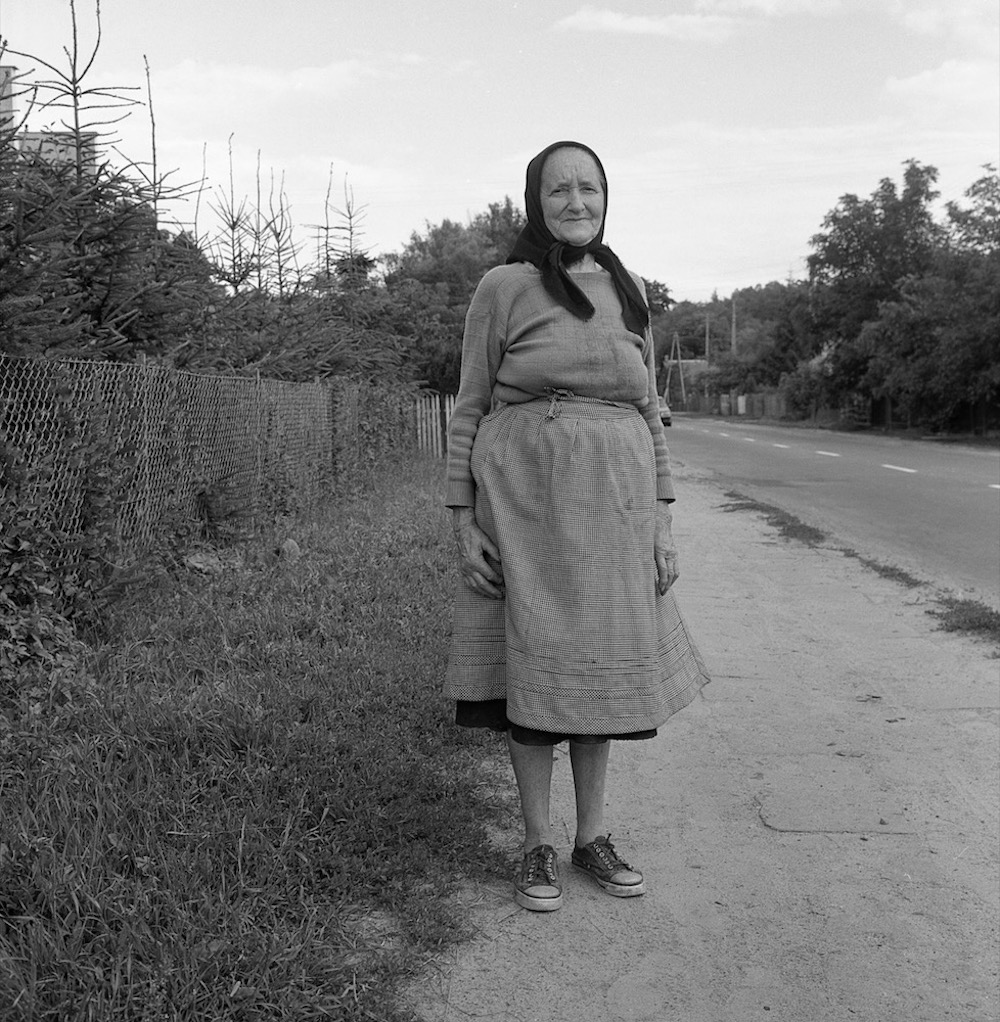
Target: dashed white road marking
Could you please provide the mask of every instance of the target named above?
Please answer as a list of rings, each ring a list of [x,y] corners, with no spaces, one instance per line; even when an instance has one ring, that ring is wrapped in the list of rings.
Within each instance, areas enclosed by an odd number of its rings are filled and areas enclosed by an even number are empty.
[[[908,474],[918,474],[918,470],[888,463],[884,463],[880,466],[889,470],[902,472]],[[822,450],[815,450],[816,455],[838,458],[842,457],[840,453]],[[711,435],[717,435],[726,438],[731,438],[731,434],[727,432],[717,432],[707,429],[701,429],[700,432]],[[790,449],[790,445],[772,441],[771,446],[780,449]],[[747,442],[757,442],[757,438],[749,437],[741,438]],[[1000,484],[988,484],[990,489],[1000,490]]]

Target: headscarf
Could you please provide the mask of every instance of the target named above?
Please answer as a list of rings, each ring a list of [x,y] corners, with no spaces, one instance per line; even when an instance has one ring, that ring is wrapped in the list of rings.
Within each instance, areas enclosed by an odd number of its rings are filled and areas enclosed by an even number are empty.
[[[603,243],[604,221],[595,237],[586,246],[574,246],[555,238],[546,226],[541,201],[541,181],[545,161],[555,150],[574,147],[587,153],[594,159],[603,183],[606,215],[608,194],[606,174],[599,158],[588,146],[572,141],[561,141],[549,145],[531,160],[527,167],[525,197],[527,223],[519,235],[506,263],[528,262],[540,269],[544,288],[557,302],[581,319],[590,319],[595,311],[592,302],[573,280],[566,266],[591,254],[599,265],[609,272],[622,305],[624,323],[630,331],[642,335],[649,322],[649,311],[635,282],[613,251]]]

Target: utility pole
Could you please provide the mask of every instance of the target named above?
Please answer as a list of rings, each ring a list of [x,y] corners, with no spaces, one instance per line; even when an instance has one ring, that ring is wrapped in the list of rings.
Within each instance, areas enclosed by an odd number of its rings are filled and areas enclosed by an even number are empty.
[[[735,291],[731,300],[732,305],[731,322],[731,350],[735,355],[737,344],[736,310]]]
[[[673,365],[676,360],[679,379],[682,407],[686,407],[686,396],[678,332],[674,331],[671,349],[667,365],[667,379],[664,391],[664,395],[669,401],[669,394]]]
[[[705,319],[705,360],[708,364],[710,360],[709,329],[709,316],[706,312]]]

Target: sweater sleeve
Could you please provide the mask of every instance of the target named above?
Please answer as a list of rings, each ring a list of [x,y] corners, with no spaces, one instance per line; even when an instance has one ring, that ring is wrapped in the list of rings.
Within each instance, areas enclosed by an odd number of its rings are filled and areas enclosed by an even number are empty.
[[[475,506],[475,486],[471,470],[471,454],[480,420],[490,411],[497,370],[503,353],[508,315],[501,302],[501,285],[506,276],[504,267],[497,267],[487,273],[480,283],[472,299],[465,321],[459,391],[449,427],[447,464],[446,507]]]
[[[644,347],[649,381],[648,401],[641,410],[654,442],[656,484],[657,499],[673,502],[676,498],[674,493],[668,448],[662,421],[659,414],[659,398],[656,382],[655,347],[651,325],[646,327]],[[633,274],[643,296],[646,300],[645,288],[641,277]]]

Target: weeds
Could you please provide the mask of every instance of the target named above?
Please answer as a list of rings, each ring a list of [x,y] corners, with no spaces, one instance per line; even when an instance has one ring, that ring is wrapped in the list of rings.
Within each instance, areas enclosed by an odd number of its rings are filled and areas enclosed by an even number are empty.
[[[435,951],[462,934],[462,924],[448,904],[457,880],[495,874],[502,861],[487,839],[487,825],[507,818],[509,799],[479,768],[488,738],[453,728],[438,694],[446,650],[451,579],[450,540],[437,489],[425,479],[439,467],[420,460],[394,469],[367,497],[332,508],[320,523],[295,534],[303,556],[275,562],[268,547],[244,546],[223,573],[209,579],[159,573],[111,614],[104,644],[91,652],[81,680],[61,694],[48,691],[43,677],[9,701],[0,719],[0,1003],[9,1022],[314,1019],[407,1019],[406,1010],[394,1007],[394,989]]]
[[[898,583],[907,588],[918,588],[924,585],[923,581],[901,568],[862,556],[856,551],[852,549],[843,549],[844,556],[853,558],[867,568],[873,571],[881,577]]]
[[[940,609],[933,609],[927,612],[939,619],[941,628],[946,631],[959,631],[973,634],[991,641],[1000,647],[1000,612],[977,601],[947,597],[939,599]]]
[[[822,531],[803,522],[795,516],[773,505],[763,503],[738,492],[730,491],[725,495],[732,499],[731,503],[722,505],[722,510],[727,512],[750,511],[763,515],[769,525],[777,529],[784,538],[803,542],[811,546],[817,546],[826,541],[827,537]]]

